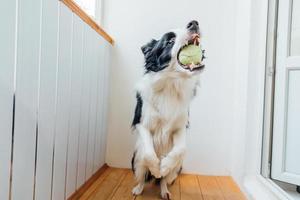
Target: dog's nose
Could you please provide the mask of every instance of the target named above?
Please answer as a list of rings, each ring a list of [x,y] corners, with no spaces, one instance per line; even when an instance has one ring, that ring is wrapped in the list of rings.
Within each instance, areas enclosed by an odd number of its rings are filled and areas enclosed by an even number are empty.
[[[194,20],[192,20],[192,21],[188,23],[187,28],[190,32],[194,33],[198,33],[199,31],[199,25],[198,21]]]

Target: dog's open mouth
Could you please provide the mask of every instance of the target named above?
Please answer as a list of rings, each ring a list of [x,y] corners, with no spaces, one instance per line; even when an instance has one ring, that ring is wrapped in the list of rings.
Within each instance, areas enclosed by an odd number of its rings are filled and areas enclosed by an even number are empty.
[[[205,58],[203,54],[204,54],[204,50],[201,49],[200,42],[200,38],[199,34],[193,34],[191,37],[191,38],[186,44],[182,46],[178,52],[177,57],[178,63],[185,69],[190,71],[194,71],[202,69],[206,65],[202,64],[203,59]]]

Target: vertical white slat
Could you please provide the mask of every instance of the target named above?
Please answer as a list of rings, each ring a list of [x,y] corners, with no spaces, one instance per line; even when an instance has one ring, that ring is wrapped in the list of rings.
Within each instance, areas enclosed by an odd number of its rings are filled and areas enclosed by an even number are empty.
[[[103,40],[99,37],[96,44],[97,46],[97,61],[96,59],[97,65],[98,74],[97,81],[97,106],[96,111],[97,109],[96,120],[96,135],[95,144],[94,165],[94,172],[101,167],[101,163],[102,157],[101,159],[102,146],[102,142],[101,137],[102,139],[103,115],[103,108],[104,82],[104,47],[105,45]]]
[[[90,165],[88,157],[89,157],[89,152],[90,138],[92,137],[90,129],[91,114],[91,110],[92,98],[91,99],[92,93],[92,80],[94,75],[93,74],[93,53],[94,55],[93,43],[94,43],[92,35],[92,29],[89,27],[87,27],[86,32],[86,44],[84,62],[84,66],[89,69],[88,70],[89,76],[88,74],[89,79],[87,81],[88,90],[89,92],[87,96],[87,108],[86,106],[87,112],[87,129],[85,130],[86,134],[86,147],[85,154],[86,152],[85,159],[85,181],[88,179],[90,174],[88,173],[90,168]]]
[[[77,184],[77,188],[78,188],[85,182],[86,178],[86,159],[87,154],[88,132],[88,124],[89,116],[90,84],[89,86],[90,80],[90,69],[89,65],[90,57],[89,57],[91,54],[89,46],[89,40],[87,32],[89,28],[90,27],[84,26],[84,30],[83,55],[83,69],[82,76],[83,74],[82,85],[83,89],[82,90],[81,100],[80,113],[80,123],[79,142],[78,165]]]
[[[58,44],[58,25],[59,5],[58,1],[48,0],[42,0],[42,5],[41,50],[40,72],[39,107],[38,124],[37,147],[36,177],[35,186],[35,200],[50,200],[51,196],[52,165],[53,147],[53,142],[55,122],[56,91],[57,58],[58,50],[57,52]]]
[[[109,81],[110,65],[111,45],[106,41],[104,41],[105,45],[104,46],[104,82],[103,86],[104,86],[103,105],[103,122],[101,144],[101,156],[100,165],[102,165],[105,163],[106,151],[107,137],[107,133],[108,113],[108,105],[109,85]]]
[[[82,88],[82,83],[81,85],[82,77],[82,73],[83,67],[82,69],[83,49],[83,29],[84,23],[75,15],[73,15],[73,26],[72,57],[72,72],[71,95],[71,100],[70,107],[71,105],[70,114],[70,124],[68,134],[68,152],[67,169],[66,192],[66,197],[69,197],[76,189],[77,168],[78,150],[79,134],[80,110],[80,104]]]
[[[0,103],[0,168],[0,199],[9,199],[9,181],[10,177],[11,157],[12,134],[13,108],[14,84],[15,53],[15,49],[16,15],[16,11],[17,7],[16,0],[12,0],[1,4],[0,9],[0,23],[4,28],[1,29],[0,36]]]
[[[88,143],[87,161],[86,172],[86,177],[87,179],[92,176],[93,172],[93,162],[95,150],[95,141],[96,121],[96,117],[97,95],[97,65],[97,50],[96,45],[98,45],[97,42],[97,37],[99,37],[99,35],[92,29],[90,29],[89,33],[91,53],[90,58],[90,63],[89,67],[91,68],[90,83],[90,101],[89,114]]]
[[[36,136],[37,128],[38,87],[39,73],[40,38],[40,28],[41,2],[38,0],[30,0],[26,1],[18,0],[18,29],[17,40],[18,44],[17,55],[17,63],[16,70],[17,70],[15,110],[14,143],[14,147],[12,169],[12,186],[11,191],[12,199],[33,199],[34,183],[35,159]]]
[[[94,174],[101,166],[100,165],[100,159],[101,139],[101,130],[100,130],[103,125],[103,119],[102,121],[103,115],[102,111],[103,109],[103,103],[102,99],[103,93],[103,64],[102,64],[104,57],[103,52],[104,48],[103,41],[101,37],[96,37],[95,41],[96,45],[97,58],[96,61],[97,77],[97,81],[96,96],[97,94],[96,103],[96,114],[95,135],[95,147],[93,159],[93,166],[94,164],[93,170]]]
[[[60,3],[59,40],[58,69],[57,80],[57,99],[56,112],[55,137],[53,167],[52,197],[53,200],[65,199],[65,190],[66,168],[67,146],[69,123],[70,99],[70,87],[72,62],[72,12],[64,4]]]

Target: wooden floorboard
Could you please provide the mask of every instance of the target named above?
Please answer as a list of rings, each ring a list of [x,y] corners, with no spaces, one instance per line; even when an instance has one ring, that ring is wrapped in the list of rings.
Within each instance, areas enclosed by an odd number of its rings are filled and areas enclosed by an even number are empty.
[[[111,199],[114,200],[131,200],[135,199],[131,192],[133,187],[135,186],[135,180],[132,172],[128,170],[125,177],[119,186]]]
[[[168,188],[169,190],[172,196],[171,195],[172,199],[173,200],[180,200],[180,181],[179,179],[175,179],[177,180],[172,184],[174,185],[168,186]]]
[[[160,189],[159,185],[157,185],[153,183],[151,184],[146,184],[143,192],[142,195],[137,196],[136,199],[137,200],[157,200],[161,199],[160,196]]]
[[[216,176],[217,181],[222,192],[226,200],[247,200],[241,192],[239,188],[236,184],[231,177],[225,176],[221,176],[223,177],[218,176],[217,178]]]
[[[80,198],[80,200],[85,200],[89,199],[90,196],[94,194],[96,190],[100,187],[100,185],[112,170],[112,168],[108,168],[91,186]]]
[[[219,186],[217,182],[216,177],[212,176],[197,176],[199,185],[202,192],[203,199],[206,200],[224,200],[224,197]]]
[[[171,185],[168,188],[172,195],[172,200],[246,200],[246,199],[231,177],[211,176],[189,175],[183,174]],[[79,200],[157,200],[161,199],[160,194],[160,186],[153,183],[146,184],[143,193],[137,197],[133,196],[131,192],[136,183],[133,174],[130,170],[126,169],[108,168],[83,195]]]
[[[118,186],[121,182],[125,176],[127,170],[121,169],[113,169],[99,186],[99,187],[95,192],[95,193],[91,195],[89,199],[92,200],[106,200],[112,198],[113,195],[117,189]]]
[[[187,175],[183,174],[185,175],[181,175],[179,181],[180,179],[180,188],[181,200],[190,200],[192,199],[203,200],[201,190],[198,183],[197,176],[193,175]]]

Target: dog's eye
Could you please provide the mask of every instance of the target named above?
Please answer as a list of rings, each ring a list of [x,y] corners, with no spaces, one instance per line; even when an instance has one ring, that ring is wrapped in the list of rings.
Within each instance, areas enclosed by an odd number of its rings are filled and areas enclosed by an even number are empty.
[[[169,45],[176,43],[175,42],[175,38],[170,39],[167,43]]]

